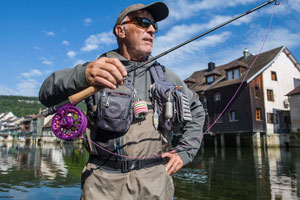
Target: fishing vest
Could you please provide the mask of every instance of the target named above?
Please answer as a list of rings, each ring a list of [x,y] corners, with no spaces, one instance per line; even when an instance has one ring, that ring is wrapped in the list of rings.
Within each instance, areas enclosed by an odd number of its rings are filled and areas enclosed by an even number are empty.
[[[90,97],[89,102],[93,101],[93,105],[89,104],[87,115],[89,122],[88,128],[92,131],[87,131],[87,137],[88,141],[85,146],[91,155],[96,155],[102,158],[107,158],[119,160],[129,160],[125,157],[116,156],[113,154],[136,156],[136,157],[156,154],[160,154],[165,151],[170,147],[170,142],[169,137],[173,130],[182,127],[185,122],[192,120],[189,102],[187,97],[182,92],[183,87],[166,81],[164,68],[156,61],[150,68],[150,72],[153,79],[153,83],[150,90],[150,98],[151,102],[147,102],[148,113],[144,116],[136,115],[137,111],[135,104],[139,100],[133,85],[130,81],[126,81],[123,85],[114,90],[109,89],[105,89]],[[129,150],[126,153],[126,148],[130,149],[130,145],[135,145],[138,150]],[[148,149],[144,155],[138,151],[143,148]],[[100,148],[94,145],[91,141],[95,142],[102,147]],[[145,140],[147,145],[142,145]]]

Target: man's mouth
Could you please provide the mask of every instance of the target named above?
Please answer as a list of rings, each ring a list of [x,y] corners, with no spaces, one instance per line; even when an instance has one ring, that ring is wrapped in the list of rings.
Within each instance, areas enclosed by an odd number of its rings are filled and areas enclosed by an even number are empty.
[[[143,40],[148,42],[152,44],[153,43],[153,39],[149,38],[144,38]]]

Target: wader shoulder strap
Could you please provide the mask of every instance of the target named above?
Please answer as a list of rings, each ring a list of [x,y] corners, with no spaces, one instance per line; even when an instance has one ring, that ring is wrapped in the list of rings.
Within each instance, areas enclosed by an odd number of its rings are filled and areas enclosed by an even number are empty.
[[[92,143],[91,136],[91,132],[89,128],[86,129],[86,134],[88,142],[89,149],[90,151],[89,153],[94,155],[98,155],[96,148],[96,146]]]
[[[156,63],[150,68],[151,75],[155,82],[156,81],[158,80],[162,81],[166,81],[165,74],[164,66],[161,66],[158,62],[154,62]]]

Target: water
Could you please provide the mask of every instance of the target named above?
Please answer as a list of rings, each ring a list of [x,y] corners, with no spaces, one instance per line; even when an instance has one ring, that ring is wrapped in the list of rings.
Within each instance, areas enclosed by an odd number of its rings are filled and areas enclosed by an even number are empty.
[[[205,147],[200,150],[193,163],[186,166],[177,174],[173,176],[176,190],[174,199],[183,200],[206,199],[220,199],[224,200],[241,199],[267,199],[273,199],[277,200],[284,199],[300,199],[300,149],[262,149],[254,150],[250,148],[211,148]],[[53,144],[35,145],[20,143],[0,143],[0,199],[79,199],[80,195],[80,181],[81,171],[89,156],[80,144],[69,144],[57,145]]]

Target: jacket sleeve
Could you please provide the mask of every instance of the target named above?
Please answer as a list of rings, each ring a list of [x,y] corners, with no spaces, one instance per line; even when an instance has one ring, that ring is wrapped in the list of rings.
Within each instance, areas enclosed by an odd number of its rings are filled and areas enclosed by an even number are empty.
[[[194,157],[197,153],[200,148],[203,137],[203,126],[205,118],[205,112],[202,103],[201,103],[197,94],[189,89],[187,87],[181,79],[173,72],[167,69],[166,70],[166,81],[171,82],[177,85],[180,85],[184,87],[183,92],[187,96],[189,100],[192,117],[192,121],[185,124],[183,128],[182,136],[178,143],[176,147],[174,147],[184,163],[186,164],[192,161]]]
[[[86,79],[85,71],[88,64],[89,63],[86,63],[82,65],[77,65],[77,66],[73,68],[69,68],[52,73],[49,77],[46,78],[41,87],[39,93],[39,99],[42,104],[48,107],[55,105],[65,100],[71,95],[76,93],[88,87],[89,85]]]

